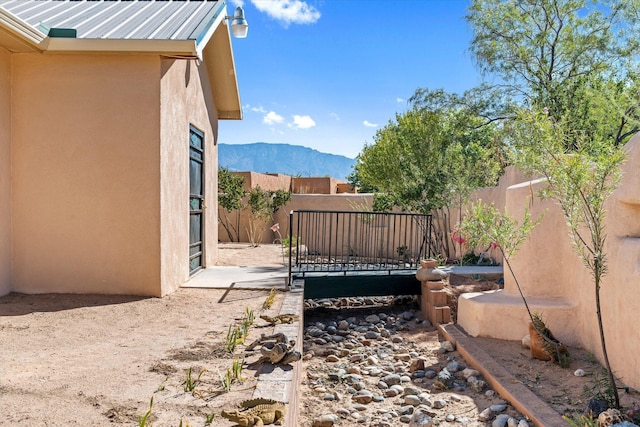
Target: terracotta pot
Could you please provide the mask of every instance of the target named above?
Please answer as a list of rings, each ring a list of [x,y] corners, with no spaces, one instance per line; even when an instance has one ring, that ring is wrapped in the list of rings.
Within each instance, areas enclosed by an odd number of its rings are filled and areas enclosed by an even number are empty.
[[[540,360],[546,361],[550,361],[554,360],[553,355],[547,351],[544,347],[544,339],[540,335],[535,328],[532,323],[529,323],[530,345],[531,357]]]

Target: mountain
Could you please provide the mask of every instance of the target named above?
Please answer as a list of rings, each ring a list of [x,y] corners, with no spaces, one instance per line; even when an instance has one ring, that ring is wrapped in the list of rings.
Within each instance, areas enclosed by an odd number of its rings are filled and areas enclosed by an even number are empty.
[[[307,147],[284,144],[275,144],[259,142],[248,144],[218,144],[218,161],[220,167],[225,167],[232,171],[251,171],[263,173],[277,173],[295,176],[309,177],[314,176],[330,176],[338,179],[345,180],[347,175],[351,173],[356,160],[344,156],[324,153]]]

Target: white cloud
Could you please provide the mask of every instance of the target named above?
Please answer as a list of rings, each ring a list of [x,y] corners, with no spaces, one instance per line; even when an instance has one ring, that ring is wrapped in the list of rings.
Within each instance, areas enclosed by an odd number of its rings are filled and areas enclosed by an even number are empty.
[[[378,124],[376,124],[372,123],[367,120],[364,120],[363,123],[364,126],[369,127],[378,127]]]
[[[257,107],[251,107],[251,111],[259,113],[267,113],[267,111],[261,106]]]
[[[270,125],[281,123],[284,121],[284,118],[273,111],[269,111],[263,118],[263,123]]]
[[[235,7],[240,6],[244,6],[244,1],[242,0],[231,0],[231,4]]]
[[[396,101],[399,104],[406,102],[405,101],[403,98],[398,97],[397,96]]]
[[[293,118],[293,122],[289,124],[289,127],[297,129],[308,129],[315,126],[316,124],[315,122],[310,116],[306,115],[307,116],[294,115]]]
[[[332,113],[329,114],[331,118],[335,119],[336,121],[340,121],[340,118],[337,113],[330,112]]]
[[[286,26],[292,23],[297,24],[308,24],[315,23],[321,16],[320,12],[314,7],[309,5],[305,2],[300,0],[252,0],[253,5],[260,11],[265,13],[272,18],[282,22]]]

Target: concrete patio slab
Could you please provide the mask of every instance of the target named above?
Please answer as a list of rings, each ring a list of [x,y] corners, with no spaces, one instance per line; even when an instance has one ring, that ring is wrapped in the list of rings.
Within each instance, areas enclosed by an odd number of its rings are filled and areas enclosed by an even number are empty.
[[[285,289],[288,276],[288,269],[284,267],[274,266],[249,266],[245,267],[225,266],[215,266],[199,271],[184,284],[181,286],[184,288],[208,288],[225,289],[229,288],[238,289],[270,289],[274,287],[281,289]]]

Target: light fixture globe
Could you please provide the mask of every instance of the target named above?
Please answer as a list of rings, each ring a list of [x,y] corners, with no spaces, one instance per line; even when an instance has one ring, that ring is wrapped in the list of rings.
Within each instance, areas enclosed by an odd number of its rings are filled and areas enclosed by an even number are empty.
[[[239,38],[246,38],[248,31],[248,23],[245,18],[244,11],[242,7],[238,6],[235,10],[233,17],[231,17],[231,30],[234,37]]]

